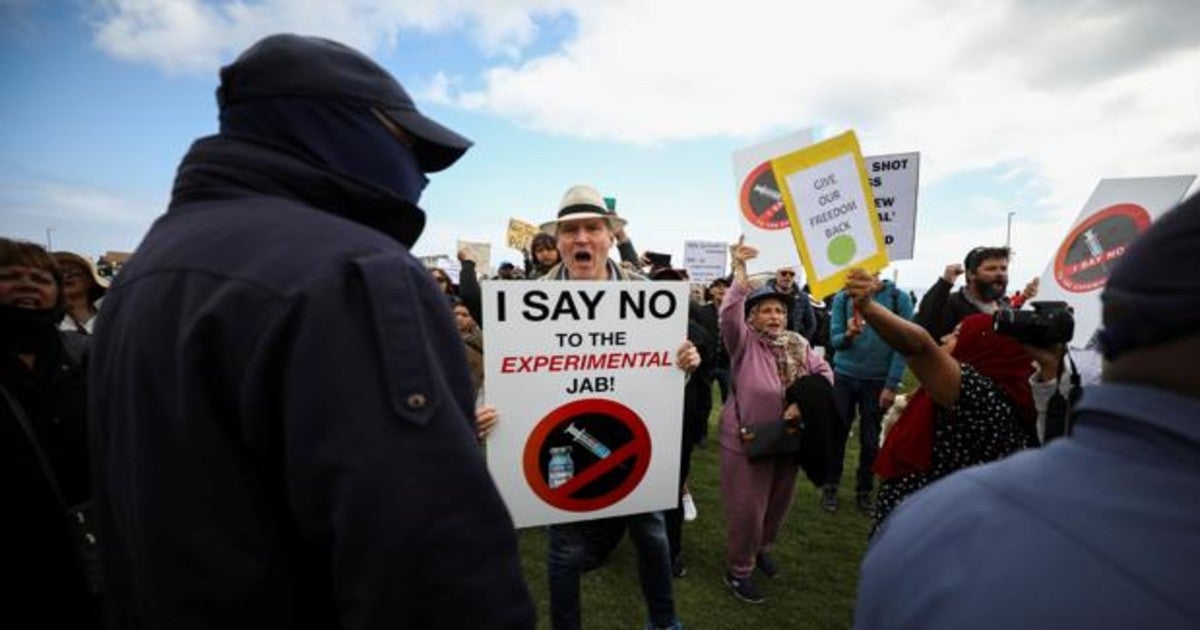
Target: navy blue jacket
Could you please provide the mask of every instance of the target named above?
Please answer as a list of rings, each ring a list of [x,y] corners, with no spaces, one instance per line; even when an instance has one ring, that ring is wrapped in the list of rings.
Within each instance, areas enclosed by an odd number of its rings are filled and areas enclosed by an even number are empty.
[[[1190,629],[1200,627],[1200,600],[1194,595],[1200,580],[1200,511],[1195,500],[1200,497],[1200,400],[1149,386],[1110,383],[1087,388],[1076,409],[1072,435],[993,463],[956,472],[906,499],[880,527],[863,562],[855,618],[856,628],[947,629]]]
[[[170,209],[158,219],[111,289],[96,331],[90,373],[96,506],[110,585],[110,622],[121,628],[266,628],[533,627],[534,613],[520,568],[512,522],[486,470],[473,430],[473,409],[463,349],[446,304],[425,269],[405,248],[422,228],[422,213],[372,186],[320,168],[283,149],[220,135],[198,141],[181,164]]]

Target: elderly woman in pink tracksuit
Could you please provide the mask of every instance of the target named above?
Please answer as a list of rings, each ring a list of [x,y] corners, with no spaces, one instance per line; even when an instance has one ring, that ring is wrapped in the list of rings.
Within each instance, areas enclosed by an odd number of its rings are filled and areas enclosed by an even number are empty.
[[[800,464],[792,457],[751,461],[743,450],[739,426],[801,416],[805,410],[789,395],[815,375],[828,381],[817,385],[826,389],[833,379],[832,370],[801,335],[786,329],[792,297],[767,287],[753,291],[746,274],[745,262],[757,255],[757,250],[740,242],[732,248],[735,280],[720,306],[720,330],[731,361],[731,378],[735,389],[723,409],[720,423],[721,487],[727,525],[727,584],[737,598],[753,604],[765,601],[750,576],[756,567],[769,578],[778,572],[769,554],[791,502]]]

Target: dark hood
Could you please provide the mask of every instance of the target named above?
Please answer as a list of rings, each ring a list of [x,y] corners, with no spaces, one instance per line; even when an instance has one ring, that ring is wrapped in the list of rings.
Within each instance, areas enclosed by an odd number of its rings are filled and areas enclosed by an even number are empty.
[[[179,166],[173,190],[169,211],[184,205],[198,202],[264,195],[293,200],[386,233],[410,249],[422,232],[425,224],[425,213],[417,206],[402,199],[380,187],[324,168],[285,147],[260,139],[223,134],[200,139],[195,142]]]

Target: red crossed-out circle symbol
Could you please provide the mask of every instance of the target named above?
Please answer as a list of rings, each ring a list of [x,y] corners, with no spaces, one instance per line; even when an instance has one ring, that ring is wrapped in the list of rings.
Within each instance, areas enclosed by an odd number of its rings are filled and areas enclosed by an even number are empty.
[[[740,207],[744,217],[752,224],[764,230],[788,229],[790,225],[780,189],[770,162],[768,161],[761,164],[749,173],[743,181],[739,196]]]
[[[1149,228],[1151,221],[1149,214],[1143,207],[1129,202],[1105,207],[1079,223],[1063,241],[1056,255],[1054,269],[1056,282],[1069,292],[1084,293],[1100,288],[1106,283],[1111,269],[1125,253],[1129,245],[1136,237]]]
[[[523,455],[524,476],[533,492],[549,505],[568,511],[583,512],[599,510],[612,505],[629,495],[643,479],[651,460],[651,439],[644,422],[627,406],[612,400],[593,398],[573,401],[554,409],[536,425],[526,443]],[[571,444],[575,468],[572,478],[555,488],[550,487],[548,465],[551,447]],[[609,454],[601,457],[569,436],[568,427],[575,431],[582,430],[592,437],[600,437]]]

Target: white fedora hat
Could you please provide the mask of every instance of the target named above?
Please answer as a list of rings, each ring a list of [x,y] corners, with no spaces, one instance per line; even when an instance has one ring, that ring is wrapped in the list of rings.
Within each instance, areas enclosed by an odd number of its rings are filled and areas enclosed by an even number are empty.
[[[543,231],[553,234],[559,223],[568,221],[599,218],[608,221],[610,228],[614,229],[625,226],[626,221],[608,210],[605,200],[597,190],[587,185],[576,185],[568,189],[561,200],[556,220],[543,223],[540,227]]]

